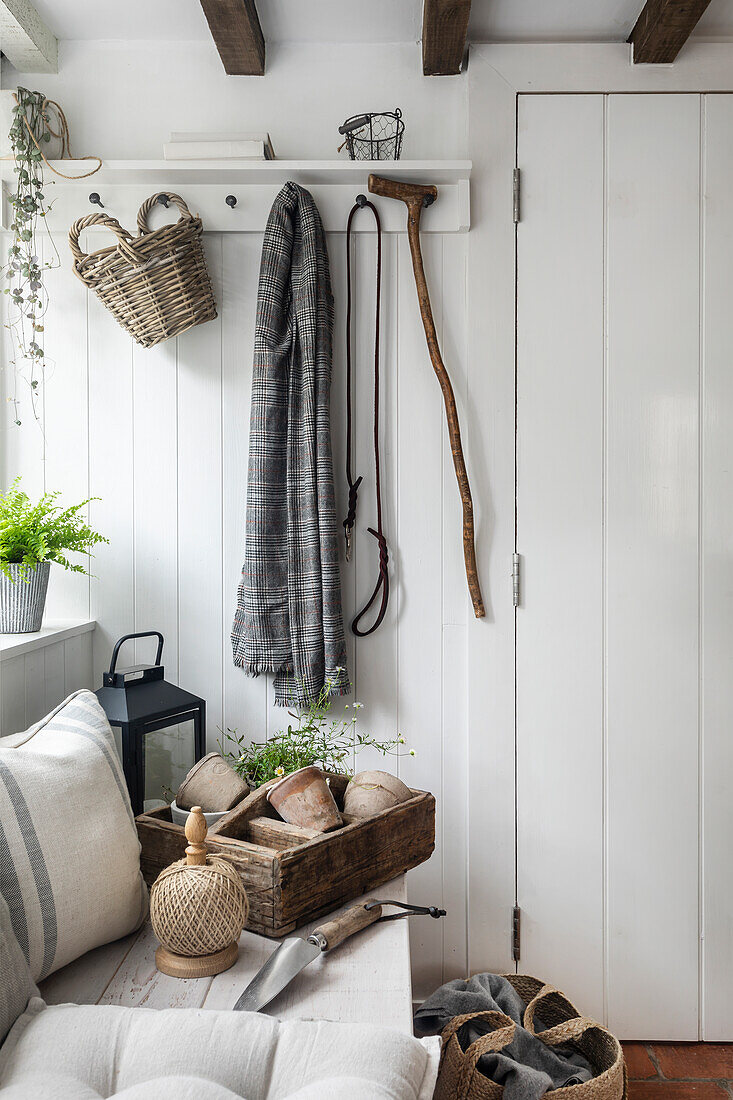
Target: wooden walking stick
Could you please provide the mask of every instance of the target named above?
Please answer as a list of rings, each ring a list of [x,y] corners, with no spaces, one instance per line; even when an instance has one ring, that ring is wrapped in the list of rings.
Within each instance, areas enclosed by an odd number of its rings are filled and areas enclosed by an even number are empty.
[[[453,460],[463,508],[463,544],[466,575],[475,615],[478,619],[485,615],[476,564],[472,497],[462,448],[458,415],[452,385],[441,356],[431,306],[421,253],[419,229],[422,209],[435,201],[438,192],[436,186],[423,186],[386,179],[372,174],[367,182],[370,193],[403,201],[407,206],[407,229],[419,304],[429,352],[443,395]]]

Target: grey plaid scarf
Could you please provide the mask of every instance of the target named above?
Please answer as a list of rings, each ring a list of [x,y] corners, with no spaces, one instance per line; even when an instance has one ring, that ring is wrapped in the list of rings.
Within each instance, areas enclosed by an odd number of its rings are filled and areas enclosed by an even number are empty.
[[[326,240],[319,213],[310,192],[288,181],[275,199],[265,230],[259,280],[251,407],[245,557],[232,633],[234,663],[251,675],[275,672],[275,705],[308,704],[326,687],[334,696],[349,693],[342,611],[330,433],[330,401],[333,307]]]

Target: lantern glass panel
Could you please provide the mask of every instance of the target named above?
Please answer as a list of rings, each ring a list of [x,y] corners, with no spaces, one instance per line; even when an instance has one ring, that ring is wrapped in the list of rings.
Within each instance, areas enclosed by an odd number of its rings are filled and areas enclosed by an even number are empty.
[[[190,719],[181,722],[145,731],[143,738],[145,786],[144,791],[144,809],[147,810],[175,798],[176,792],[195,762],[194,721]]]

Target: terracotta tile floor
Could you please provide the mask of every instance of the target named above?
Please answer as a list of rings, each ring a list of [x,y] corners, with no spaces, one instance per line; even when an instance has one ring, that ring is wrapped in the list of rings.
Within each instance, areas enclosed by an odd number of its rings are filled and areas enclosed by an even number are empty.
[[[733,1100],[733,1044],[707,1043],[666,1044],[625,1042],[623,1046],[631,1081],[629,1100],[722,1100]]]

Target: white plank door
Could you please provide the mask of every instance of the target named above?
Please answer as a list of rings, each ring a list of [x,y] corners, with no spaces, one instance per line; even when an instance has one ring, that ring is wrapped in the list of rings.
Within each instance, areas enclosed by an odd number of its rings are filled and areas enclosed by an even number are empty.
[[[518,902],[523,912],[521,967],[553,981],[626,1038],[695,1039],[698,1035],[698,781],[698,573],[700,314],[700,97],[695,95],[519,97],[518,156],[524,191],[517,241],[518,317],[518,548],[525,562],[525,589],[517,617]]]
[[[603,281],[603,96],[522,97],[519,108],[519,158],[524,186],[523,217],[518,229],[518,545],[524,564],[523,604],[517,616],[517,832],[518,902],[522,910],[521,968],[561,987],[588,1015],[603,1016],[603,817],[602,657]]]

